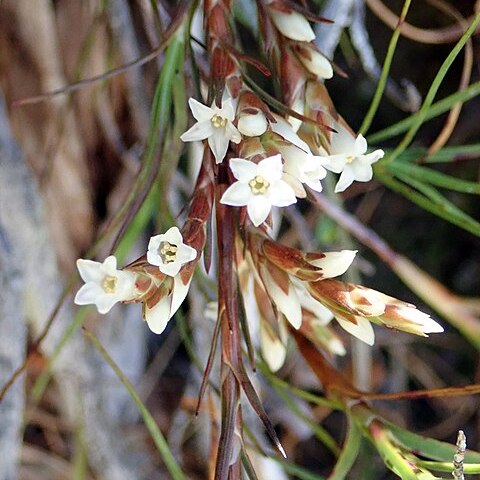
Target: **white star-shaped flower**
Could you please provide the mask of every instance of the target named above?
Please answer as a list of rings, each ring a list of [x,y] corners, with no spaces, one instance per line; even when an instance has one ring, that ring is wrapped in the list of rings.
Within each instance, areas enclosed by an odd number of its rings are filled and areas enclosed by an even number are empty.
[[[147,261],[152,265],[158,266],[161,272],[169,276],[174,277],[178,274],[183,265],[195,259],[197,255],[197,251],[183,242],[183,238],[178,228],[174,225],[166,233],[151,237],[148,247],[147,256]]]
[[[237,128],[232,123],[235,117],[235,109],[231,97],[223,99],[221,108],[218,108],[214,102],[211,107],[206,106],[191,97],[189,100],[189,105],[193,115],[197,122],[191,128],[181,135],[181,140],[185,142],[197,141],[201,140],[208,139],[208,143],[215,157],[217,164],[222,162],[226,154],[228,147],[230,141],[237,144],[241,141],[241,135]]]
[[[99,313],[104,314],[111,310],[114,304],[118,302],[130,300],[135,297],[135,287],[136,275],[132,272],[117,270],[117,259],[113,256],[108,256],[103,263],[82,259],[77,259],[77,267],[81,277],[85,283],[79,290],[76,295],[74,301],[78,305],[82,305],[95,304]]]
[[[282,179],[283,173],[281,155],[278,154],[261,160],[258,164],[241,158],[234,158],[230,160],[230,167],[237,181],[230,186],[224,193],[221,199],[221,203],[232,206],[247,206],[247,212],[254,225],[258,226],[266,220],[273,206],[284,207],[297,202],[293,189]]]
[[[306,196],[305,190],[301,184],[304,183],[313,190],[318,192],[322,192],[322,186],[320,181],[326,177],[327,172],[325,168],[328,162],[324,157],[315,156],[293,145],[280,146],[279,149],[285,162],[283,168],[285,175],[285,179],[293,188],[297,196],[302,198]]]
[[[366,182],[371,180],[373,175],[372,164],[376,162],[384,156],[384,151],[380,149],[366,155],[368,146],[365,138],[360,134],[356,139],[344,128],[340,126],[336,126],[337,133],[332,133],[332,138],[330,146],[330,155],[326,158],[330,162],[324,166],[335,173],[341,173],[340,178],[335,187],[335,192],[342,192],[347,188],[355,181]]]

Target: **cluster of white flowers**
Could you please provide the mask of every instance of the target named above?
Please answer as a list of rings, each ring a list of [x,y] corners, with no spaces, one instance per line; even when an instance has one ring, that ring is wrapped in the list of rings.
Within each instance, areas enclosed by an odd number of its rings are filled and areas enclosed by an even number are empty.
[[[275,122],[269,123],[263,112],[241,115],[238,121],[238,129],[235,125],[235,104],[231,97],[224,96],[220,109],[214,102],[210,108],[193,99],[188,100],[193,115],[197,122],[180,137],[185,142],[207,140],[217,164],[222,163],[226,155],[230,141],[237,144],[242,140],[242,134],[248,137],[263,135],[270,125],[271,131],[281,136],[286,141],[278,144],[279,154],[267,157],[257,163],[244,158],[230,158],[229,166],[236,181],[227,190],[221,198],[222,203],[232,206],[246,206],[248,215],[254,225],[258,226],[264,222],[270,213],[272,206],[285,207],[306,196],[303,184],[318,192],[322,190],[321,182],[327,174],[327,169],[341,175],[334,191],[342,192],[355,181],[369,181],[372,177],[372,164],[383,157],[384,153],[381,149],[367,155],[367,142],[361,134],[356,138],[342,126],[336,124],[331,140],[330,153],[322,156],[314,156],[309,147],[295,132],[290,123],[278,115],[274,115]]]
[[[151,237],[148,247],[147,260],[150,265],[157,267],[162,274],[173,278],[173,286],[170,292],[166,294],[151,308],[145,305],[145,319],[150,329],[155,333],[162,333],[170,319],[178,309],[188,293],[190,282],[185,285],[180,277],[180,271],[184,265],[194,260],[197,256],[197,251],[184,243],[181,233],[177,227],[171,227],[166,233]],[[77,292],[74,301],[77,305],[95,304],[99,313],[107,314],[116,303],[121,302],[141,301],[141,297],[145,292],[140,291],[138,287],[138,275],[130,270],[117,270],[117,259],[113,256],[109,256],[103,263],[82,259],[77,260],[77,265],[81,278],[85,283]]]

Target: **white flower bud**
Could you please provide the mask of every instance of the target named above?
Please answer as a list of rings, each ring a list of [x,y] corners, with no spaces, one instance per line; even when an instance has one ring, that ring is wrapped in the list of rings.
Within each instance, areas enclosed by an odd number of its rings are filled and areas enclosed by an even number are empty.
[[[264,114],[260,110],[255,114],[247,114],[241,115],[238,121],[237,129],[244,135],[249,137],[253,137],[262,135],[267,130],[268,124],[267,120]]]
[[[320,78],[329,79],[333,77],[333,68],[329,60],[322,54],[316,50],[311,48],[307,48],[299,50],[299,58],[302,63],[308,71]]]
[[[298,41],[310,42],[315,39],[315,35],[307,19],[299,13],[295,11],[288,13],[282,12],[271,7],[269,10],[271,19],[280,32],[286,37]]]

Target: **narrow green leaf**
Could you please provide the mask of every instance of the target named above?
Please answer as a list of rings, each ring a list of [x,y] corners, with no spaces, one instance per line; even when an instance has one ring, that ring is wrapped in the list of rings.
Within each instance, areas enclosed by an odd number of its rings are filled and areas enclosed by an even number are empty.
[[[31,396],[34,403],[38,403],[43,396],[52,376],[52,371],[53,365],[58,358],[63,349],[77,329],[82,326],[85,320],[88,308],[80,308],[74,318],[57,344],[52,355],[50,357],[45,368],[39,376],[32,388],[31,392]]]
[[[438,152],[428,156],[428,152],[426,148],[409,148],[400,155],[395,163],[402,162],[402,163],[413,162],[417,162],[421,159],[421,163],[427,164],[434,163],[446,163],[455,162],[461,160],[476,159],[480,158],[480,144],[474,144],[470,145],[464,145],[445,147]]]
[[[454,469],[454,466],[452,462],[443,462],[423,461],[419,460],[418,462],[419,466],[435,471],[439,472],[443,472],[452,473]],[[464,463],[463,468],[464,466],[464,473],[469,474],[480,474],[480,464],[472,464]]]
[[[126,203],[134,208],[143,187],[148,186],[145,198],[136,206],[137,210],[129,220],[129,224],[125,230],[116,248],[116,253],[119,258],[125,256],[148,222],[154,205],[158,199],[155,191],[150,188],[154,185],[153,179],[157,174],[152,167],[160,138],[164,141],[166,132],[171,124],[171,110],[175,87],[177,97],[182,94],[178,90],[185,84],[179,80],[178,68],[183,65],[184,53],[184,33],[181,27],[173,37],[165,53],[165,59],[156,88],[152,107],[145,163],[138,180],[139,188],[134,188]],[[164,135],[158,135],[161,130]]]
[[[346,478],[356,459],[359,453],[362,440],[362,435],[361,431],[353,421],[349,417],[349,427],[346,439],[340,455],[332,473],[328,478],[328,480],[342,480]]]
[[[406,449],[413,451],[418,455],[434,460],[448,462],[452,460],[456,450],[456,446],[433,439],[424,437],[409,431],[387,421],[383,420],[383,421],[393,433],[398,442]],[[480,453],[475,451],[467,450],[465,457],[465,463],[480,463]]]
[[[174,480],[188,480],[182,471],[169,448],[165,438],[161,432],[157,424],[145,405],[141,400],[138,394],[126,377],[111,357],[97,338],[88,330],[84,329],[85,335],[95,348],[102,356],[118,377],[127,390],[134,401],[147,427],[166,467]]]
[[[388,170],[395,174],[396,173],[404,174],[413,179],[428,183],[439,187],[459,192],[480,195],[480,183],[462,180],[425,167],[399,162],[395,162],[387,166]]]
[[[378,82],[376,90],[368,111],[363,121],[358,133],[361,134],[365,134],[369,128],[377,111],[386,86],[390,69],[400,34],[401,26],[410,6],[411,0],[405,0],[399,19],[398,24],[393,33],[389,43],[386,56],[384,61],[380,78]]]
[[[83,429],[82,425],[75,430],[73,457],[72,461],[73,467],[72,480],[84,480],[87,478],[88,468],[87,455],[85,442]]]
[[[426,210],[468,231],[477,236],[480,236],[480,223],[455,206],[432,187],[421,183],[414,180],[405,175],[396,174],[405,184],[392,177],[384,173],[378,173],[377,178],[394,191],[396,191]],[[419,191],[414,190],[415,187]]]
[[[458,91],[431,105],[424,117],[424,121],[434,118],[450,110],[456,103],[464,103],[480,95],[480,81],[478,81],[463,90]],[[397,123],[368,136],[368,142],[374,144],[381,142],[406,132],[418,119],[420,115],[420,111],[412,115]]]
[[[385,164],[393,162],[409,145],[420,127],[423,123],[425,119],[442,82],[454,61],[461,51],[468,40],[475,31],[476,27],[480,22],[480,13],[478,13],[466,31],[462,36],[445,60],[434,79],[422,105],[407,133],[395,150],[381,162]]]

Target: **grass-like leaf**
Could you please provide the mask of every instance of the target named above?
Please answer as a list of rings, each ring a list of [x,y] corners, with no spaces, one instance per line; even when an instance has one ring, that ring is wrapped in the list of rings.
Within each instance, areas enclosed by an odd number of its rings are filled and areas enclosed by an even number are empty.
[[[456,162],[462,160],[476,159],[480,158],[480,144],[473,144],[469,145],[464,145],[445,147],[439,151],[431,155],[429,155],[426,148],[410,148],[401,154],[395,163],[402,162],[415,162],[421,159],[421,163],[427,164],[434,163],[447,163]]]
[[[480,21],[480,13],[478,13],[466,31],[454,47],[443,63],[433,81],[421,107],[406,135],[392,153],[383,160],[382,163],[392,163],[408,146],[425,120],[426,117],[435,97],[446,75],[457,56],[458,56],[468,40],[475,31]]]
[[[386,86],[390,69],[400,34],[402,24],[406,16],[412,0],[405,0],[397,26],[394,31],[388,46],[387,53],[384,61],[380,78],[373,98],[368,111],[364,118],[364,119],[358,133],[365,135],[370,126],[377,111]]]
[[[477,236],[480,236],[480,223],[461,210],[443,196],[433,187],[415,180],[407,175],[401,174],[397,174],[400,181],[385,173],[381,173],[377,176],[383,183],[393,190],[398,192],[414,203],[436,215],[468,231]]]
[[[425,121],[436,117],[450,110],[456,103],[464,103],[480,95],[480,81],[472,84],[463,90],[456,92],[437,102],[431,105],[426,114],[423,120]],[[406,132],[417,120],[420,115],[420,111],[388,127],[368,136],[368,142],[374,144],[386,140]]]
[[[394,174],[403,174],[413,179],[433,185],[437,187],[459,192],[480,195],[480,183],[468,181],[456,178],[428,168],[419,166],[412,164],[400,162],[394,162],[386,168]]]
[[[166,467],[174,480],[187,480],[187,479],[171,452],[165,439],[153,417],[147,408],[141,400],[137,392],[97,338],[88,330],[84,329],[84,333],[88,339],[112,369],[115,373],[130,395],[135,403],[139,412],[143,419],[147,428],[149,431],[163,461]]]
[[[353,421],[349,418],[349,427],[346,439],[344,445],[336,463],[333,471],[327,480],[342,480],[346,478],[356,459],[359,453],[362,440],[362,435],[361,431]]]
[[[444,462],[451,462],[456,450],[456,446],[433,439],[424,437],[409,431],[385,420],[383,421],[394,434],[396,439],[402,444],[404,448],[414,451],[418,455],[420,455],[429,459]],[[465,457],[465,463],[480,464],[480,452],[467,450]]]

